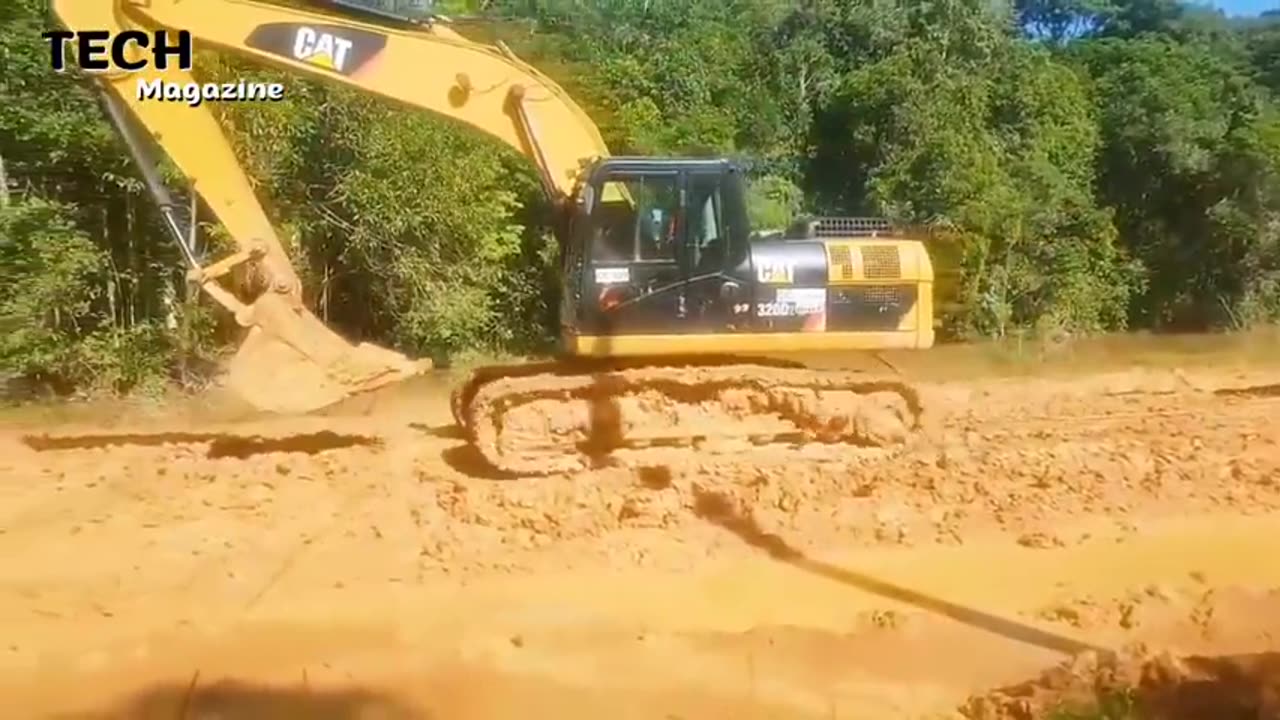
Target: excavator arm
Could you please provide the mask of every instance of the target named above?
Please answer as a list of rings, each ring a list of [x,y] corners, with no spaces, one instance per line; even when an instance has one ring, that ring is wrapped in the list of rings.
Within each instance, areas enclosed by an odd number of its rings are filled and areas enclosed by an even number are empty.
[[[355,347],[328,329],[303,305],[300,282],[285,247],[262,208],[225,132],[208,106],[146,98],[138,88],[153,84],[185,86],[198,80],[172,62],[166,69],[114,70],[95,74],[108,114],[125,138],[191,267],[188,276],[250,331],[231,365],[228,380],[233,389],[261,409],[297,412],[323,407],[355,393],[374,389],[428,369],[430,365],[366,343]],[[189,30],[197,46],[224,50],[308,75],[342,83],[416,108],[458,120],[500,140],[533,160],[549,198],[561,205],[574,195],[587,164],[609,153],[595,124],[561,87],[503,47],[475,43],[439,23],[407,30],[245,0],[52,0],[55,15],[71,30]],[[141,125],[169,156],[238,245],[232,255],[205,266],[197,257],[150,160],[137,125]],[[257,293],[243,301],[220,282],[242,264],[252,268]]]

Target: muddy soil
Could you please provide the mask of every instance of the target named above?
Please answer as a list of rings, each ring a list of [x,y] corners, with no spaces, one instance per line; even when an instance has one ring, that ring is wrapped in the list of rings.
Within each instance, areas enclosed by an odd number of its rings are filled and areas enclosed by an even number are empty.
[[[451,428],[446,387],[431,385],[302,421],[163,411],[60,422],[7,420],[0,432],[0,696],[8,717],[642,718],[1039,717],[1063,704],[1112,697],[1098,677],[1152,676],[1142,702],[1159,703],[1188,687],[1268,714],[1280,625],[1280,370],[1201,368],[925,382],[926,432],[899,450],[817,448],[802,458],[763,450],[710,459],[678,450],[642,464],[524,480],[492,478]],[[1146,655],[1109,656],[1138,642]]]

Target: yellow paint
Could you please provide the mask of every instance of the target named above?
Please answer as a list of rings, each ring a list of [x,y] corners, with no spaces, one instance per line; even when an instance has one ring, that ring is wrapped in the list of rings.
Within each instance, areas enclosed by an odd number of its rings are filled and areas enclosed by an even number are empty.
[[[332,58],[326,54],[318,54],[306,58],[304,62],[326,70],[334,71],[336,68]]]
[[[920,285],[931,292],[934,279],[934,269],[925,245],[921,241],[890,236],[885,237],[825,240],[825,245],[828,261],[828,284],[834,286],[846,286],[870,283],[893,283],[904,281]],[[878,277],[868,274],[863,257],[863,250],[878,252],[890,252],[897,255],[900,271],[892,277]]]
[[[541,72],[501,48],[473,42],[441,24],[422,30],[400,30],[345,18],[246,0],[113,0],[53,0],[54,13],[71,29],[173,28],[190,30],[197,46],[225,48],[267,64],[290,68],[461,121],[503,142],[542,165],[555,189],[567,196],[572,194],[584,161],[610,154],[595,124],[565,90]],[[296,60],[248,47],[244,41],[256,27],[270,23],[322,24],[384,35],[388,41],[377,57],[348,77],[306,60]],[[213,175],[225,143],[201,131],[188,129],[170,134],[170,138],[199,138],[198,142],[176,142],[171,145],[188,145],[185,164],[175,158],[184,172]],[[124,98],[135,110],[153,105],[171,105],[184,120],[213,114],[205,107],[192,108],[181,104],[137,102],[132,85],[139,79],[193,82],[188,73],[150,69],[128,74],[116,81],[128,85]],[[529,139],[510,104],[517,94],[536,125],[537,138]]]
[[[935,333],[930,325],[915,326],[913,311],[904,322],[905,329],[897,331],[750,333],[626,335],[614,336],[567,335],[564,339],[566,351],[571,355],[600,357],[623,356],[658,356],[671,354],[791,352],[845,350],[908,349],[926,349],[932,346]]]

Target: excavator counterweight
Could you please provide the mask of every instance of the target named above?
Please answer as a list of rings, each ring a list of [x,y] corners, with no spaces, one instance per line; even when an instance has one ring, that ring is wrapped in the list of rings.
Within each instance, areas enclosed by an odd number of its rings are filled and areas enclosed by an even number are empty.
[[[694,443],[708,452],[747,444],[796,447],[814,444],[884,447],[902,443],[918,426],[921,408],[915,391],[894,374],[814,371],[777,357],[779,353],[927,348],[933,344],[933,267],[922,242],[904,237],[881,219],[814,218],[781,232],[762,234],[749,227],[743,169],[727,159],[612,157],[593,121],[560,86],[505,48],[469,41],[424,4],[409,14],[366,0],[328,0],[329,15],[247,0],[52,0],[56,15],[71,29],[184,28],[200,44],[381,96],[407,109],[456,119],[507,144],[532,161],[556,213],[562,260],[559,357],[553,361],[481,368],[454,392],[453,415],[473,445],[496,468],[520,475],[558,472],[645,456],[649,450]],[[149,99],[133,89],[140,83],[194,84],[194,76],[179,69],[95,74],[110,115],[125,136],[163,210],[173,206],[145,155],[146,140],[131,129],[138,124],[166,151],[238,244],[233,255],[205,265],[175,214],[165,215],[198,284],[249,330],[230,368],[229,383],[258,408],[280,412],[307,412],[424,372],[430,365],[369,344],[353,345],[332,332],[303,305],[299,278],[210,109]],[[235,269],[249,270],[249,291],[223,284]]]

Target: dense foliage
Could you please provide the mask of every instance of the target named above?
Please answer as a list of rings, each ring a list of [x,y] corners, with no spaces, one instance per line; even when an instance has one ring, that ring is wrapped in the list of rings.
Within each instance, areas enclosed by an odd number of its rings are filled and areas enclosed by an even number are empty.
[[[1241,327],[1280,318],[1280,12],[1244,20],[1169,0],[912,0],[488,0],[440,4],[449,14],[479,17],[462,30],[504,42],[566,86],[592,114],[615,153],[731,154],[752,159],[753,220],[775,228],[800,212],[885,215],[925,227],[946,282],[945,325],[953,334],[998,336],[1019,329],[1095,332],[1138,327],[1192,329]],[[447,120],[404,112],[346,89],[290,77],[284,102],[218,107],[266,206],[289,244],[316,311],[344,333],[422,354],[537,350],[554,328],[555,247],[532,169],[522,157]],[[38,378],[58,387],[124,389],[197,370],[228,340],[227,326],[184,286],[180,257],[167,238],[121,143],[103,119],[88,84],[50,71],[40,33],[50,22],[44,0],[8,0],[0,12],[0,375]],[[231,57],[205,56],[199,66],[206,79],[280,76]]]

